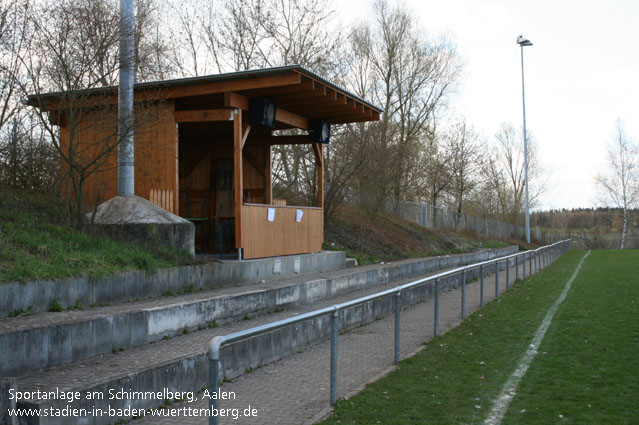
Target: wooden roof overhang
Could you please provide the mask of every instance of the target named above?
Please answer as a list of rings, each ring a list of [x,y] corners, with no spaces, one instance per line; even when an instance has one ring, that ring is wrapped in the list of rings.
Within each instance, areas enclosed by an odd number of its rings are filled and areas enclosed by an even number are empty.
[[[257,97],[265,97],[277,104],[276,121],[276,129],[285,129],[296,128],[308,131],[308,120],[313,119],[321,119],[332,124],[339,124],[380,120],[381,109],[339,87],[298,65],[214,75],[135,84],[135,102],[156,101],[171,99],[175,102],[176,122],[222,121],[229,119],[233,109],[248,111],[249,99]],[[92,106],[117,103],[117,87],[105,87],[77,92],[74,101],[76,105],[80,102]],[[72,97],[69,92],[29,96],[27,103],[49,111],[63,110]]]

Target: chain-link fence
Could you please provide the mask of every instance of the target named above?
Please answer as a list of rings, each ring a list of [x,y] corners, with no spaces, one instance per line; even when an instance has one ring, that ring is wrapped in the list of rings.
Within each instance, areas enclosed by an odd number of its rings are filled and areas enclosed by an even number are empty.
[[[418,224],[424,227],[437,228],[447,228],[459,231],[465,230],[474,232],[479,235],[491,238],[504,239],[510,238],[515,239],[525,239],[525,227],[494,220],[448,211],[444,208],[421,203],[417,203],[400,200],[401,201],[387,201],[384,208],[387,213]],[[553,243],[555,239],[555,234],[544,229],[538,228],[531,228],[531,238],[544,243]]]

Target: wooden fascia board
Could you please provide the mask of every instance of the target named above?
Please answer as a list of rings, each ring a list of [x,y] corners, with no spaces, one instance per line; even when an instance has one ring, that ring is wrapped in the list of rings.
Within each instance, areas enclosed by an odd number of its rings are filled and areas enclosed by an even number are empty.
[[[187,97],[219,93],[257,89],[300,85],[302,81],[301,74],[294,72],[283,74],[248,78],[226,81],[219,81],[182,86],[164,87],[136,90],[134,94],[134,102]],[[88,94],[78,100],[79,104],[75,107],[87,107],[118,103],[118,93],[103,95],[94,95]],[[65,101],[46,100],[39,103],[41,110],[52,110],[65,109]]]
[[[261,88],[294,85],[301,84],[301,79],[299,75],[295,73],[287,73],[287,74],[257,77],[227,81],[222,81],[206,83],[190,86],[176,87],[172,87],[155,91],[143,92],[135,96],[135,100],[147,100],[147,95],[154,99],[185,97],[235,91],[247,90]]]
[[[281,108],[277,108],[276,113],[275,120],[281,123],[289,125],[299,129],[308,130],[308,122],[307,118],[301,116],[293,113]],[[225,106],[231,108],[237,108],[245,111],[249,111],[249,103],[248,98],[236,93],[225,93]]]
[[[207,110],[197,110],[175,111],[175,122],[195,122],[218,121],[229,121],[233,120],[233,111],[230,109],[211,109]]]

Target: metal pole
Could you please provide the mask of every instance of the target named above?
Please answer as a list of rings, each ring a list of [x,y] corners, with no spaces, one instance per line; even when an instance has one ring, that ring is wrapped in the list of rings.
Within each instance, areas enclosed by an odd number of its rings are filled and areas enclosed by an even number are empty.
[[[209,390],[216,394],[219,392],[219,386],[220,378],[219,380],[220,362],[219,360],[220,356],[220,350],[221,346],[224,342],[224,337],[220,336],[216,336],[210,341],[208,353],[209,365]],[[218,425],[219,421],[219,399],[216,397],[209,397],[208,405],[210,414],[209,419],[209,425]]]
[[[499,295],[499,262],[497,261],[495,261],[495,297],[496,299]]]
[[[509,290],[509,260],[510,259],[506,258],[506,289]]]
[[[516,261],[515,268],[515,280],[516,282],[519,278],[519,267],[518,263],[519,255],[516,255],[515,258],[515,263]]]
[[[532,252],[529,252],[529,275],[533,276],[532,275],[533,273],[532,270],[532,260],[533,262]]]
[[[133,0],[120,0],[120,56],[118,112],[119,117],[118,124],[118,196],[134,196],[134,136],[133,132],[134,114],[133,102],[134,62],[134,11]]]
[[[480,267],[480,306],[484,306],[484,267],[482,264]]]
[[[209,388],[212,394],[217,394],[219,391],[219,359],[213,359],[209,358]],[[209,419],[209,425],[218,425],[219,421],[218,413],[219,411],[219,400],[215,397],[209,397],[209,410],[210,414]]]
[[[524,78],[524,62],[523,49],[524,45],[522,44],[520,45],[521,53],[521,60],[522,82],[522,98],[523,120],[523,130],[524,146],[525,168],[525,183],[526,205],[526,214],[525,218],[526,232],[526,240],[529,245],[530,243],[530,227],[529,204],[528,172],[528,162],[527,145],[526,124],[525,101]]]
[[[466,288],[466,270],[462,270],[462,290],[461,311],[461,318],[464,319],[465,317],[465,308]]]
[[[522,253],[522,261],[523,279],[526,279],[526,252]]]
[[[440,280],[438,277],[435,281],[435,295],[434,316],[434,335],[437,336],[438,334],[439,311],[439,286]]]
[[[400,329],[401,307],[401,293],[402,292],[398,291],[395,296],[395,363],[399,363],[400,359]]]
[[[335,405],[337,401],[337,366],[338,368],[337,359],[337,344],[338,332],[339,316],[338,311],[334,311],[332,318],[331,346],[330,374],[330,401],[331,405]]]

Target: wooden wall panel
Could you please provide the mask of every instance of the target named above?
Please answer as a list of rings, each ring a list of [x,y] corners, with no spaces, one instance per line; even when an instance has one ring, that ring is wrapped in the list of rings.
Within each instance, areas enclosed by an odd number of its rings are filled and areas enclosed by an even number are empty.
[[[246,143],[243,152],[243,169],[244,187],[245,193],[244,202],[249,203],[265,203],[266,190],[265,173],[266,166],[264,150],[264,145]]]
[[[84,182],[83,195],[85,207],[89,209],[117,195],[117,113],[112,110],[85,112],[81,122],[72,129],[67,125],[60,128],[61,147],[66,156],[73,155],[73,162],[83,167],[93,163],[92,170]],[[65,187],[70,183],[67,179],[62,182],[63,193],[73,196],[74,191]],[[61,159],[61,178],[65,178],[68,170],[67,163]],[[73,154],[69,151],[70,137],[73,137]]]
[[[173,107],[172,103],[136,106],[136,121],[138,126],[135,131],[135,194],[153,202],[170,212],[177,213],[177,149]],[[117,111],[107,109],[85,113],[78,131],[78,154],[83,162],[87,163],[100,154],[103,158],[96,172],[86,179],[84,195],[86,208],[92,208],[98,200],[101,203],[117,195],[117,147],[105,155],[105,146],[115,146],[117,138]],[[60,131],[62,146],[69,146],[70,128],[61,127]],[[62,174],[66,167],[62,162]]]
[[[175,128],[173,104],[170,102],[162,104],[136,108],[136,119],[143,123],[136,129],[135,140],[135,194],[145,198],[174,214],[178,213],[177,200],[178,194],[176,184],[177,167],[178,161],[177,140]]]
[[[245,259],[318,252],[322,250],[323,234],[323,210],[319,208],[267,206],[261,205],[244,205],[242,209],[242,245]],[[268,208],[272,208],[276,211],[274,221],[268,221]],[[296,216],[297,210],[303,210],[303,216],[301,222],[296,222]]]

